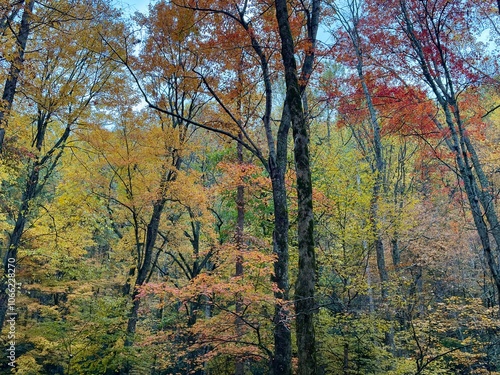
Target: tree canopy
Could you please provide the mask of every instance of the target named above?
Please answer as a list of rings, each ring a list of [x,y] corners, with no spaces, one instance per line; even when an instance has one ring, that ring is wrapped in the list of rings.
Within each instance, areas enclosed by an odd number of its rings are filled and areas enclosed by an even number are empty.
[[[500,3],[492,0],[240,0],[157,0],[150,3],[147,11],[130,14],[116,3],[99,0],[16,1],[0,0],[0,83],[3,87],[0,109],[0,250],[3,271],[0,283],[1,373],[32,374],[226,374],[321,375],[500,374],[500,227],[498,201],[500,190]]]

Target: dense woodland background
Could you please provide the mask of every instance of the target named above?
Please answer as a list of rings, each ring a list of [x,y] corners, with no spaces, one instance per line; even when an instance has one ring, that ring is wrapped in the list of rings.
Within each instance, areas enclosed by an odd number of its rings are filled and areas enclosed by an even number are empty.
[[[240,0],[200,0],[152,1],[148,14],[122,14],[118,4],[97,0],[0,0],[0,83],[3,93],[0,114],[0,253],[4,270],[0,299],[1,343],[8,349],[6,316],[8,259],[16,259],[16,369],[1,351],[0,372],[22,374],[343,374],[500,374],[500,229],[497,206],[500,184],[500,5],[494,0]]]

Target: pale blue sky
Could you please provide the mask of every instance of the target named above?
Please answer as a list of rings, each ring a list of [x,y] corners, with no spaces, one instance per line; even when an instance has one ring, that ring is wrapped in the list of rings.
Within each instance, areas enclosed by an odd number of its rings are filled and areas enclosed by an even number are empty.
[[[127,10],[127,8],[130,8],[129,12],[132,14],[137,11],[139,11],[143,13],[147,12],[148,6],[150,2],[149,0],[118,0],[117,3],[122,3],[123,5],[124,10]]]

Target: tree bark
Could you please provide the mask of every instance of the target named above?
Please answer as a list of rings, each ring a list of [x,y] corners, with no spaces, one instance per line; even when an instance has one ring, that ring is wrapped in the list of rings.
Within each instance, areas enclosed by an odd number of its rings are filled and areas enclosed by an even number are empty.
[[[277,288],[274,294],[277,301],[283,301],[275,303],[274,321],[274,337],[275,349],[272,367],[274,375],[284,374],[285,375],[292,375],[291,363],[292,355],[290,316],[289,306],[287,304],[289,300],[289,279],[288,268],[289,264],[288,239],[289,222],[287,196],[285,181],[286,157],[286,144],[285,147],[285,161],[277,162],[274,159],[270,159],[270,171],[273,193],[274,219],[273,246],[273,251],[277,258],[274,264],[274,273],[273,280],[276,284]],[[278,142],[286,142],[286,138],[278,138]],[[282,118],[282,123],[287,120]]]
[[[262,118],[268,146],[269,152],[267,169],[271,179],[273,195],[274,222],[273,241],[273,253],[277,256],[274,265],[274,273],[272,281],[276,283],[277,288],[274,294],[276,301],[273,319],[274,327],[274,355],[271,360],[272,374],[277,375],[292,375],[292,345],[290,321],[290,312],[288,304],[289,298],[289,249],[288,245],[289,217],[285,176],[287,165],[288,135],[291,124],[290,110],[286,99],[283,105],[282,115],[275,142],[271,124],[272,100],[272,83],[267,59],[262,48],[256,38],[251,34],[252,47],[259,58],[265,86],[265,112]],[[243,26],[248,30],[248,24],[242,19]]]
[[[291,118],[287,100],[283,105],[282,115],[276,139],[276,145],[271,124],[272,100],[272,85],[267,58],[257,39],[251,34],[252,47],[259,58],[265,86],[265,111],[262,118],[268,146],[269,152],[267,169],[271,179],[273,195],[274,222],[273,241],[273,253],[277,256],[274,266],[274,273],[272,281],[276,283],[277,289],[274,293],[276,300],[275,309],[273,318],[274,328],[273,334],[274,338],[274,355],[271,360],[272,374],[277,375],[292,375],[292,344],[290,328],[290,310],[287,304],[289,300],[289,251],[288,242],[289,220],[287,196],[285,177],[287,163],[288,135],[291,124]],[[243,26],[248,30],[249,25],[242,19]]]
[[[295,302],[298,363],[298,375],[304,375],[317,374],[317,368],[315,334],[313,317],[316,307],[314,296],[316,281],[316,270],[314,240],[314,223],[312,197],[312,186],[308,144],[309,140],[309,125],[303,108],[301,91],[295,58],[294,43],[290,27],[286,0],[275,0],[276,14],[281,42],[281,53],[285,71],[286,93],[286,100],[289,106],[294,140],[294,152],[298,202],[298,239],[299,265],[294,298]],[[315,0],[313,4],[313,13],[319,9],[319,1]]]
[[[343,358],[343,375],[349,375],[349,345],[348,343],[344,343]]]
[[[356,12],[360,10],[351,9],[352,25],[345,25],[346,31],[349,33],[356,56],[357,63],[356,63],[358,78],[361,84],[363,92],[369,112],[369,118],[373,137],[372,142],[374,153],[375,164],[373,170],[375,173],[375,180],[373,190],[373,194],[370,208],[371,212],[370,219],[374,236],[374,242],[376,254],[378,271],[381,283],[381,296],[384,301],[388,299],[387,283],[389,278],[386,266],[384,246],[382,238],[382,234],[379,227],[379,203],[381,194],[384,190],[383,187],[385,163],[383,156],[383,149],[381,137],[380,126],[376,110],[372,100],[372,95],[368,87],[364,71],[364,65],[362,49],[358,29],[358,24],[359,20]]]
[[[236,198],[237,212],[236,239],[236,246],[238,252],[235,267],[235,277],[243,276],[244,271],[243,266],[243,259],[244,243],[243,238],[244,230],[245,208],[245,199],[244,186],[240,184],[237,187],[237,194]],[[236,306],[235,310],[237,317],[236,319],[237,331],[239,335],[243,335],[243,323],[239,316],[242,312],[242,307],[241,296],[237,295],[236,298]],[[235,367],[235,375],[244,375],[245,370],[244,361],[240,358],[236,358]],[[243,163],[243,148],[240,142],[237,145],[237,152],[238,162],[241,166]],[[242,139],[242,134],[240,133],[238,138]]]
[[[154,203],[152,215],[147,227],[146,240],[144,247],[144,253],[142,263],[138,269],[138,273],[132,294],[132,299],[133,303],[127,325],[127,338],[125,342],[125,346],[131,346],[133,342],[133,335],[135,334],[138,316],[138,310],[140,306],[140,302],[138,298],[139,291],[138,288],[145,284],[149,278],[151,269],[153,265],[153,259],[154,247],[157,238],[161,215],[166,201],[165,198],[161,198]]]
[[[138,318],[138,312],[140,307],[139,288],[147,282],[150,276],[153,263],[153,257],[154,247],[158,234],[161,216],[166,200],[163,196],[155,202],[153,208],[153,212],[150,220],[147,226],[146,237],[146,241],[144,245],[144,249],[142,261],[137,268],[138,272],[131,298],[132,300],[132,306],[128,317],[126,333],[126,337],[124,345],[126,347],[132,347],[135,340],[135,335]],[[127,375],[132,371],[132,364],[127,360],[120,371],[120,374]]]

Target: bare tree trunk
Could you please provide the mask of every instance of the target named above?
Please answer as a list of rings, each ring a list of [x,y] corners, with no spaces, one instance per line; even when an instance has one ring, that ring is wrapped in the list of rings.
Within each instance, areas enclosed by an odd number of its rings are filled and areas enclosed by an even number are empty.
[[[370,141],[373,151],[373,156],[365,155],[370,162],[375,178],[370,208],[370,222],[374,238],[374,245],[377,261],[377,266],[381,283],[381,292],[382,300],[386,301],[388,297],[387,283],[389,279],[386,264],[384,247],[381,231],[379,227],[379,203],[381,199],[381,194],[385,192],[384,179],[385,163],[383,155],[383,147],[381,137],[380,125],[375,107],[372,100],[372,94],[368,86],[364,70],[365,70],[363,49],[359,32],[360,15],[362,3],[354,0],[351,0],[342,8],[335,3],[329,3],[334,10],[337,17],[350,39],[356,60],[356,69],[359,82],[361,85],[368,110],[372,137]]]
[[[275,143],[271,123],[272,99],[272,84],[267,59],[261,46],[255,37],[251,37],[252,47],[259,58],[265,86],[265,112],[262,118],[268,144],[269,152],[267,169],[271,178],[273,195],[274,222],[273,241],[273,252],[277,257],[274,263],[274,275],[272,281],[276,283],[277,288],[274,294],[276,301],[283,301],[275,303],[275,309],[273,318],[274,328],[273,334],[274,338],[274,354],[271,360],[272,374],[277,375],[292,375],[292,350],[290,326],[290,310],[287,304],[289,300],[289,254],[288,241],[289,221],[287,195],[285,180],[285,176],[287,165],[288,135],[291,124],[291,118],[288,104],[286,100],[283,106],[282,115]],[[249,25],[243,20],[244,27],[248,29]]]
[[[276,301],[283,301],[276,303],[273,319],[274,327],[274,355],[271,359],[272,374],[277,375],[292,375],[292,350],[290,326],[290,310],[287,304],[289,300],[289,254],[288,241],[289,221],[287,195],[285,180],[285,176],[287,164],[288,136],[291,124],[290,110],[286,99],[283,106],[282,115],[275,143],[271,125],[272,97],[272,84],[267,59],[261,46],[255,37],[251,37],[252,47],[259,58],[265,86],[265,112],[262,118],[268,144],[269,152],[267,169],[272,182],[274,217],[273,246],[273,252],[277,257],[274,263],[274,275],[272,281],[276,283],[277,288],[274,294]],[[248,29],[249,25],[242,19],[244,27]]]
[[[346,17],[339,13],[343,25],[350,37],[356,58],[356,65],[358,78],[361,85],[369,113],[369,120],[371,128],[374,163],[372,161],[372,169],[375,175],[372,197],[370,205],[370,222],[374,238],[374,245],[380,281],[380,289],[384,313],[384,317],[388,322],[392,322],[392,314],[389,308],[388,303],[389,294],[388,289],[389,275],[387,270],[382,232],[380,228],[380,220],[379,205],[382,195],[386,189],[384,182],[385,165],[379,120],[377,114],[372,98],[372,94],[369,89],[364,71],[364,56],[362,51],[361,40],[358,27],[359,23],[359,3],[352,2],[349,6],[350,14]],[[394,347],[394,336],[392,326],[385,334],[385,343],[390,347]]]
[[[301,90],[295,58],[294,44],[290,26],[286,0],[275,0],[276,16],[278,23],[281,42],[281,53],[285,71],[286,93],[286,100],[289,106],[294,140],[294,151],[298,201],[298,239],[299,265],[297,279],[295,286],[295,301],[298,362],[298,375],[311,375],[317,373],[316,347],[314,325],[313,319],[316,306],[314,297],[316,281],[316,267],[314,243],[314,220],[313,213],[311,171],[309,156],[309,125],[303,108]],[[319,1],[314,0],[312,14],[316,16],[319,11]],[[313,23],[310,27],[318,27]]]
[[[387,284],[389,278],[386,266],[384,247],[382,239],[382,234],[379,227],[379,203],[381,194],[383,191],[383,182],[385,165],[383,157],[383,149],[379,123],[374,105],[373,106],[372,96],[366,82],[364,71],[363,59],[357,27],[358,20],[355,20],[351,32],[351,37],[357,60],[357,67],[358,77],[361,83],[370,116],[370,121],[373,137],[372,141],[375,160],[375,181],[373,189],[373,194],[370,208],[371,212],[370,219],[375,239],[374,243],[376,252],[377,261],[377,265],[381,282],[381,294],[384,301],[388,299]]]
[[[245,201],[244,186],[240,184],[237,187],[237,195],[236,199],[237,211],[236,240],[236,244],[238,253],[235,268],[235,276],[243,276],[244,271],[243,266],[243,259],[244,243],[243,239],[244,229],[245,207]],[[240,358],[236,358],[235,367],[235,375],[244,375],[245,370],[244,365],[244,361]],[[237,145],[237,155],[239,165],[243,164],[243,148],[240,142]],[[235,311],[237,316],[242,313],[242,309],[241,296],[236,296],[236,306]],[[239,335],[243,335],[243,323],[239,317],[236,318],[237,331]],[[242,139],[242,135],[240,131],[239,138]]]
[[[347,343],[344,344],[343,357],[343,375],[349,375],[349,344]]]
[[[276,284],[275,298],[286,303],[283,305],[278,302],[275,306],[274,319],[274,333],[275,351],[272,366],[274,375],[292,375],[291,361],[292,357],[290,315],[289,306],[286,304],[289,299],[289,283],[288,268],[289,264],[288,243],[289,218],[288,214],[287,195],[285,183],[286,153],[286,143],[285,150],[284,161],[276,163],[272,160],[270,167],[271,178],[273,190],[274,220],[273,245],[273,253],[278,257],[274,264],[274,273],[273,280]],[[283,141],[278,138],[278,142]]]

